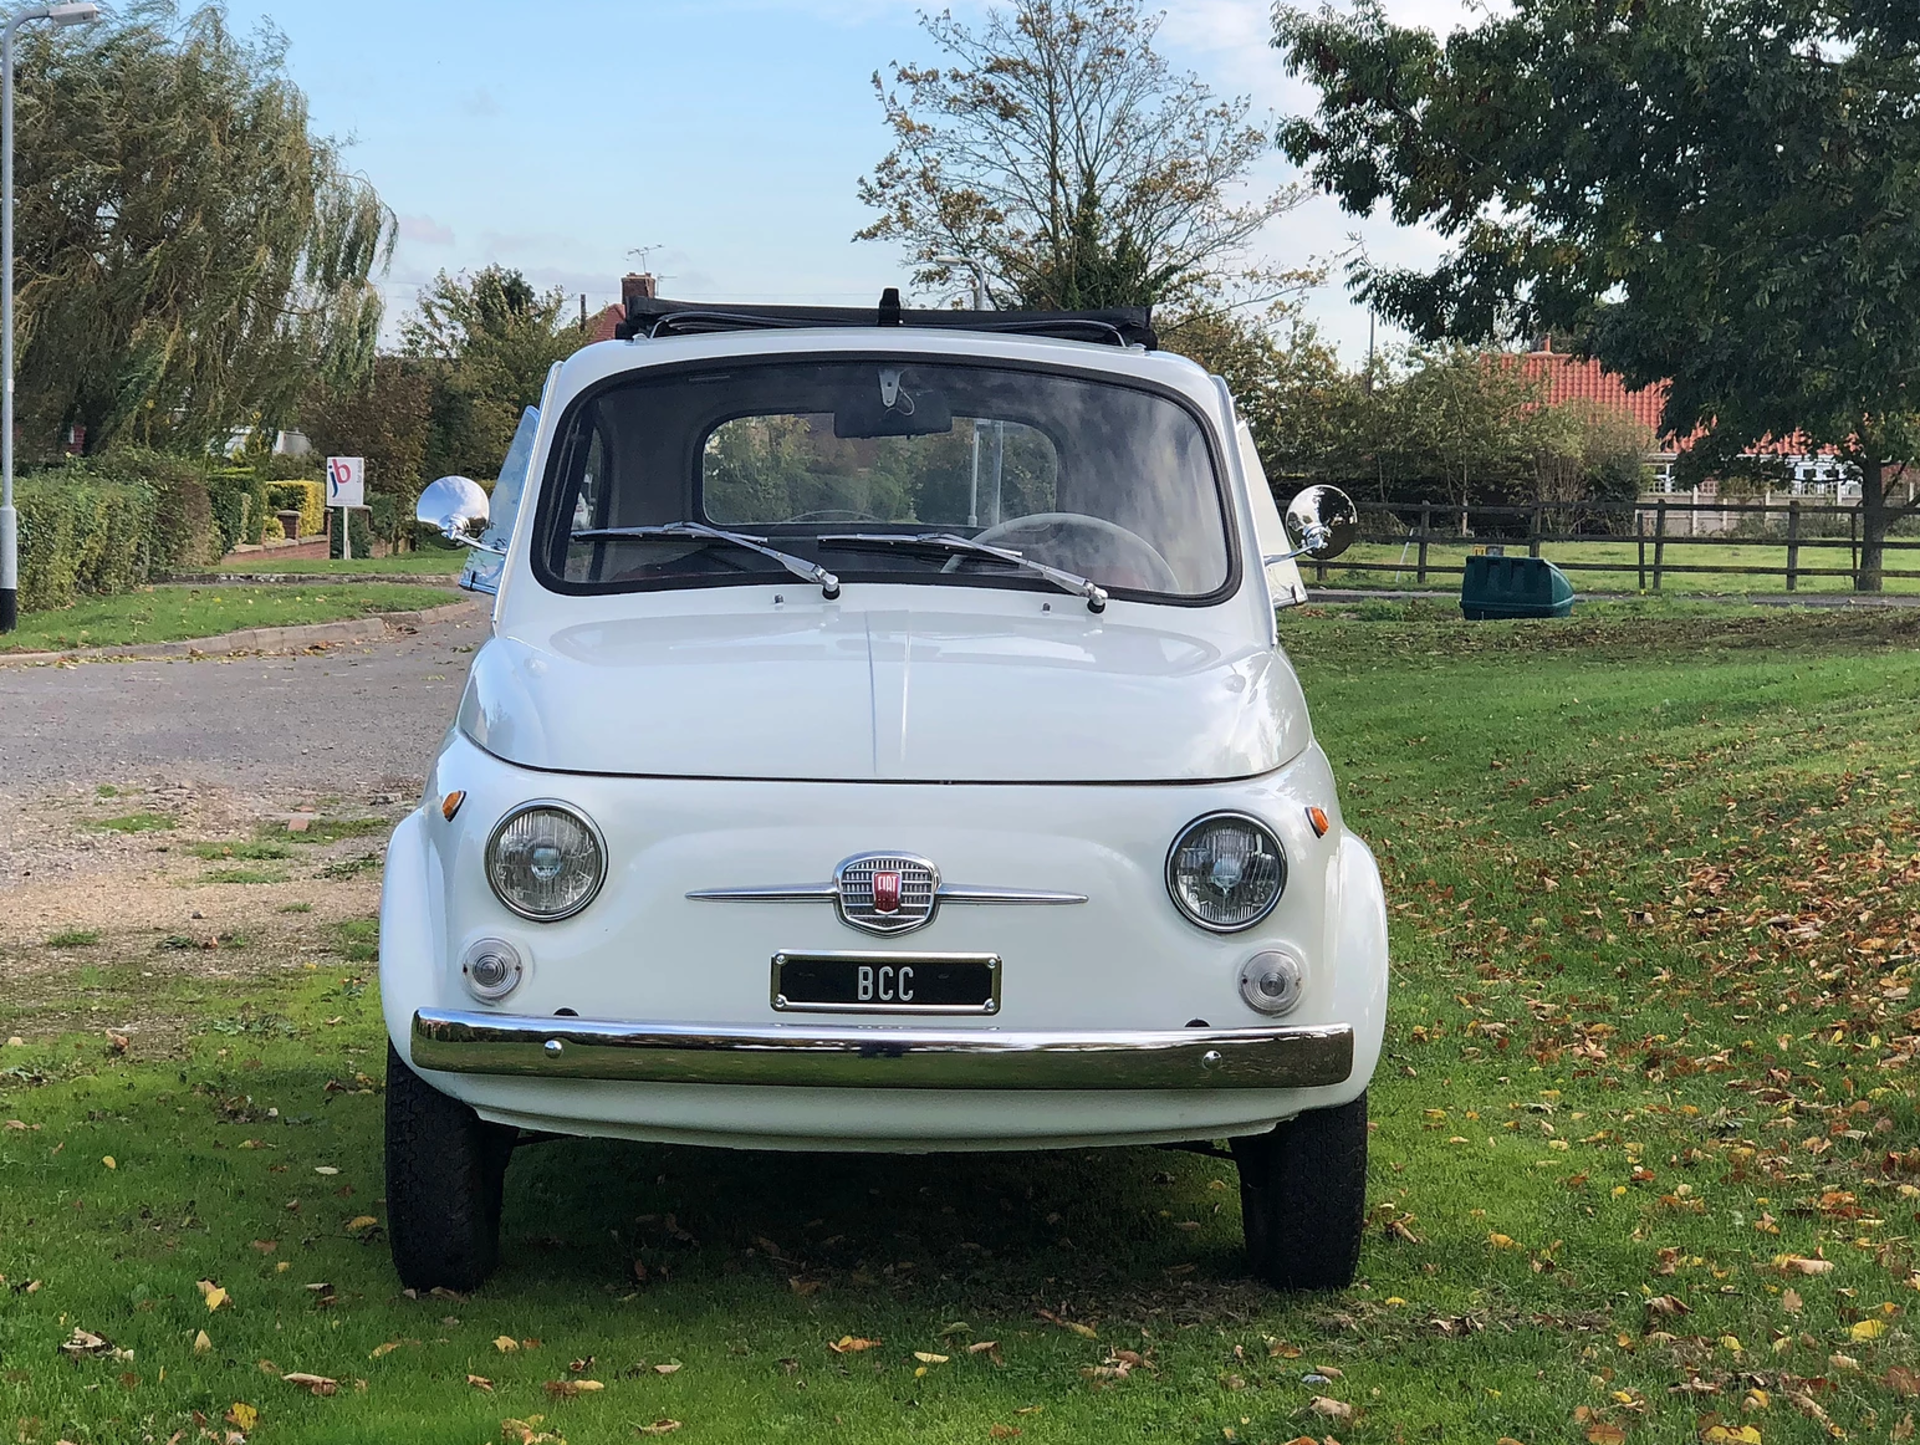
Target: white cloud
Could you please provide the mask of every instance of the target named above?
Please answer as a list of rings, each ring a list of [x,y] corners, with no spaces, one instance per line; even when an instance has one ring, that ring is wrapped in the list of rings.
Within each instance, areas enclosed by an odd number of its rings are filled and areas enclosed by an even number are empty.
[[[432,217],[423,215],[400,215],[398,219],[398,233],[401,240],[436,246],[446,246],[454,244],[455,236],[452,228],[435,221]]]

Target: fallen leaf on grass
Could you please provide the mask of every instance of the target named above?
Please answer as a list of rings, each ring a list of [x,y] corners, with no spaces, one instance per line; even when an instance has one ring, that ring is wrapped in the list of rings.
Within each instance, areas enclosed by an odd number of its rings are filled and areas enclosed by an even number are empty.
[[[370,1353],[369,1358],[378,1359],[408,1343],[419,1343],[415,1341],[410,1341],[402,1339],[394,1339],[377,1345]]]
[[[684,1366],[679,1362],[669,1362],[652,1366],[654,1372],[663,1376],[672,1374],[681,1370]]]
[[[843,1335],[839,1341],[829,1343],[828,1348],[838,1354],[856,1353],[872,1349],[880,1345],[883,1341],[848,1335]]]
[[[60,1351],[74,1357],[111,1354],[115,1350],[109,1339],[77,1327],[70,1337],[60,1345]]]
[[[949,1356],[945,1355],[919,1351],[913,1351],[913,1358],[924,1364],[944,1364],[949,1362]]]
[[[1835,1264],[1830,1260],[1792,1255],[1783,1255],[1775,1257],[1774,1266],[1784,1273],[1796,1273],[1808,1276],[1823,1275],[1833,1270]]]
[[[494,1388],[492,1380],[473,1374],[466,1375],[466,1381],[469,1386],[487,1393],[492,1393]]]
[[[988,1435],[990,1439],[1009,1439],[1022,1435],[1020,1428],[997,1423],[989,1425]]]
[[[549,1395],[555,1398],[571,1398],[581,1394],[599,1391],[605,1388],[602,1382],[589,1379],[579,1380],[555,1380],[545,1382],[544,1388]]]
[[[109,1170],[117,1170],[117,1163],[114,1156],[108,1155],[102,1158],[102,1165]]]
[[[1901,1366],[1894,1366],[1887,1371],[1884,1381],[1886,1388],[1899,1395],[1908,1396],[1920,1395],[1920,1375],[1911,1369]]]
[[[682,1428],[682,1421],[668,1418],[663,1418],[646,1425],[639,1425],[635,1427],[638,1433],[653,1436],[664,1435]]]
[[[306,1389],[314,1395],[320,1397],[332,1396],[337,1392],[338,1382],[332,1378],[305,1372],[293,1372],[281,1376],[283,1381]]]
[[[999,1342],[990,1340],[971,1343],[966,1347],[968,1354],[978,1354],[996,1349]]]
[[[1856,1342],[1865,1342],[1879,1339],[1887,1333],[1887,1325],[1884,1320],[1868,1318],[1858,1321],[1851,1326],[1849,1332],[1850,1338]]]
[[[1660,1295],[1646,1300],[1646,1310],[1649,1316],[1673,1317],[1691,1313],[1690,1307],[1673,1295]]]
[[[224,1414],[225,1421],[241,1431],[251,1431],[258,1422],[259,1412],[256,1407],[244,1402],[234,1402]]]
[[[508,1418],[501,1421],[502,1438],[512,1445],[545,1445],[549,1442],[560,1445],[561,1437],[540,1428],[544,1421],[545,1416],[533,1415],[524,1420]]]
[[[203,1329],[197,1333],[193,1345],[194,1353],[202,1355],[212,1352],[212,1344],[210,1338]]]
[[[1330,1419],[1345,1421],[1351,1419],[1353,1414],[1353,1407],[1349,1404],[1328,1397],[1315,1395],[1310,1399],[1308,1407],[1315,1413]]]
[[[209,1280],[199,1280],[198,1287],[204,1298],[209,1312],[215,1311],[229,1299],[227,1291]]]
[[[337,1167],[331,1166],[315,1166],[314,1173],[325,1176],[335,1176],[341,1172]]]
[[[1039,1318],[1087,1339],[1098,1339],[1097,1329],[1089,1325],[1065,1319],[1049,1311],[1041,1310],[1036,1312]]]
[[[1803,1307],[1802,1297],[1794,1289],[1788,1288],[1782,1291],[1781,1300],[1781,1305],[1788,1313],[1799,1313]]]
[[[493,1343],[497,1351],[504,1353],[519,1350],[519,1342],[512,1337],[503,1335],[494,1339]]]
[[[1626,1431],[1621,1427],[1608,1421],[1595,1421],[1588,1426],[1584,1437],[1589,1445],[1622,1445],[1626,1438]]]
[[[1750,1425],[1727,1425],[1714,1421],[1700,1429],[1699,1438],[1703,1445],[1762,1445],[1762,1436],[1758,1429]]]
[[[355,1233],[378,1226],[378,1220],[374,1216],[363,1215],[355,1217],[345,1226],[348,1233]]]

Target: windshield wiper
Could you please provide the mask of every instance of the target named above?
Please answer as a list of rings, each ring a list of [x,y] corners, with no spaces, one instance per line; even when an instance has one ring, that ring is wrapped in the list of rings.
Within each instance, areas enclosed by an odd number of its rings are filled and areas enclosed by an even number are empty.
[[[1109,600],[1107,591],[1088,578],[1033,560],[1016,550],[997,547],[951,533],[923,533],[919,534],[854,534],[822,535],[817,539],[821,544],[908,546],[930,547],[953,553],[985,556],[1025,569],[1064,590],[1084,598],[1090,612],[1101,613]]]
[[[840,582],[837,576],[818,564],[769,546],[765,538],[736,533],[694,522],[573,530],[571,540],[588,542],[659,538],[697,539],[723,542],[757,553],[777,562],[795,576],[821,586],[826,600],[833,600],[840,595]]]

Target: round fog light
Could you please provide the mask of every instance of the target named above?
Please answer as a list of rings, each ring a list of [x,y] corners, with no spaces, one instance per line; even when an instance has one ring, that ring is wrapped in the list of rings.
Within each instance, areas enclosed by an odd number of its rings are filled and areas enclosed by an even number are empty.
[[[498,939],[482,939],[469,946],[461,959],[461,970],[466,987],[476,998],[491,1002],[503,998],[517,987],[523,977],[524,965],[518,950],[511,944]]]
[[[1269,950],[1256,954],[1243,965],[1240,977],[1240,991],[1245,1002],[1257,1012],[1272,1016],[1285,1014],[1297,1006],[1303,994],[1304,970],[1299,960],[1289,953]]]

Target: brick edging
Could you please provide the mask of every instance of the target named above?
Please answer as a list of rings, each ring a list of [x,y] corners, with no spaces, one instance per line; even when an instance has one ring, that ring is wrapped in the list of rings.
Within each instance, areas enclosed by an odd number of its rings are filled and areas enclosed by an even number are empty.
[[[213,637],[144,644],[129,644],[100,648],[0,655],[0,665],[32,665],[101,660],[138,660],[231,655],[299,650],[322,644],[347,644],[383,640],[393,629],[423,627],[474,613],[476,603],[465,601],[422,610],[405,610],[315,624],[247,629]]]

